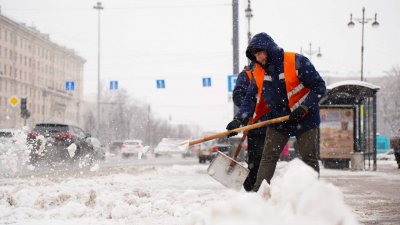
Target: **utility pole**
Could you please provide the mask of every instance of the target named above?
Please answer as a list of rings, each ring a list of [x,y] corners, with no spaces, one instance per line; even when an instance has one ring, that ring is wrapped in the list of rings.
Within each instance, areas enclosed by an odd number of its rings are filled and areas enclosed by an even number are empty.
[[[100,108],[100,10],[101,10],[105,9],[101,6],[101,2],[97,2],[97,5],[93,7],[94,9],[98,10],[98,78],[97,103],[97,110],[96,127],[97,137],[99,137],[100,130],[99,129]]]
[[[362,37],[361,56],[361,81],[364,81],[363,72],[363,64],[364,46],[364,24],[368,23],[370,20],[374,20],[373,24],[372,22],[372,26],[373,28],[377,28],[379,27],[379,23],[377,21],[377,13],[375,13],[375,17],[373,18],[365,18],[365,9],[363,6],[362,13],[362,17],[361,19],[355,18],[353,19],[355,20],[362,24]],[[350,22],[348,23],[348,27],[352,29],[355,25],[353,21],[352,14],[350,16]]]
[[[311,57],[313,54],[318,52],[317,56],[318,58],[322,57],[322,55],[320,51],[320,47],[319,46],[318,51],[316,51],[312,50],[312,45],[310,42],[309,47],[309,51],[307,52],[306,50],[305,53],[309,55],[309,59],[311,62]],[[302,48],[301,47],[300,54],[303,54]]]
[[[250,24],[250,19],[253,17],[252,10],[250,7],[250,0],[248,0],[248,7],[245,11],[246,18],[248,19],[248,44],[250,44],[251,39]],[[248,63],[250,66],[251,61],[250,63],[250,59],[248,59]]]
[[[239,15],[238,8],[238,0],[232,0],[233,20],[233,67],[233,74],[237,75],[238,73],[239,75],[239,24],[238,13]],[[233,104],[234,110],[233,108],[234,116],[239,109],[239,108]]]

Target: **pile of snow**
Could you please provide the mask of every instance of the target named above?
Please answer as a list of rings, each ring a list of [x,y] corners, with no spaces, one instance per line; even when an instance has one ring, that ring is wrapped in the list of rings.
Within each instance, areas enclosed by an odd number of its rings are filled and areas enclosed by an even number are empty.
[[[338,188],[318,180],[316,173],[306,165],[298,160],[294,160],[283,169],[282,174],[274,179],[271,186],[265,182],[258,193],[235,192],[226,188],[206,174],[207,165],[159,166],[146,167],[138,173],[105,175],[100,173],[90,173],[93,175],[87,178],[82,171],[80,176],[26,179],[3,179],[0,185],[0,223],[61,224],[116,224],[127,223],[151,225],[156,224],[216,224],[220,225],[245,224],[294,224],[343,225],[358,224],[348,207],[344,204],[342,195]]]
[[[273,224],[288,225],[293,224],[316,225],[359,224],[350,209],[344,202],[342,193],[337,187],[319,180],[316,172],[296,158],[280,171],[281,175],[274,179],[271,186],[265,181],[263,183],[258,193],[235,194],[229,197],[228,201],[216,203],[211,209],[211,214],[203,219],[196,214],[190,221],[190,225],[199,223],[224,225],[237,224]]]

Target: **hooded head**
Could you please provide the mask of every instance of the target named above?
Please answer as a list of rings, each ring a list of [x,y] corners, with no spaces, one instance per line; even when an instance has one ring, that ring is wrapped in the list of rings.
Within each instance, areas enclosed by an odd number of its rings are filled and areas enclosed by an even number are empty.
[[[251,61],[256,62],[256,58],[254,54],[260,51],[266,51],[268,56],[268,60],[273,61],[277,58],[278,53],[283,50],[274,42],[274,41],[269,35],[263,32],[263,33],[256,34],[251,40],[249,45],[248,46],[246,51],[246,55]]]

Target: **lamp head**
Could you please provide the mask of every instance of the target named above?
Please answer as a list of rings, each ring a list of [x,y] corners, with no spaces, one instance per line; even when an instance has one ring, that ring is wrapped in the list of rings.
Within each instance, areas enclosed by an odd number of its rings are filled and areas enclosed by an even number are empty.
[[[375,15],[375,20],[372,24],[373,29],[374,28],[378,28],[379,27],[379,23],[377,21],[377,12]]]
[[[352,13],[350,16],[350,23],[349,21],[348,26],[349,28],[353,28],[355,25],[353,21],[352,20]]]

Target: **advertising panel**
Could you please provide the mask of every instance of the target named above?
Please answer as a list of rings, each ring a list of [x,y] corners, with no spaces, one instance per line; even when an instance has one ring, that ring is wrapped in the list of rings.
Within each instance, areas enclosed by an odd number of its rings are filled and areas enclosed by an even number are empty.
[[[354,109],[349,107],[350,108],[321,108],[320,111],[321,122],[320,127],[320,158],[331,158],[350,159],[350,152],[354,152]]]

